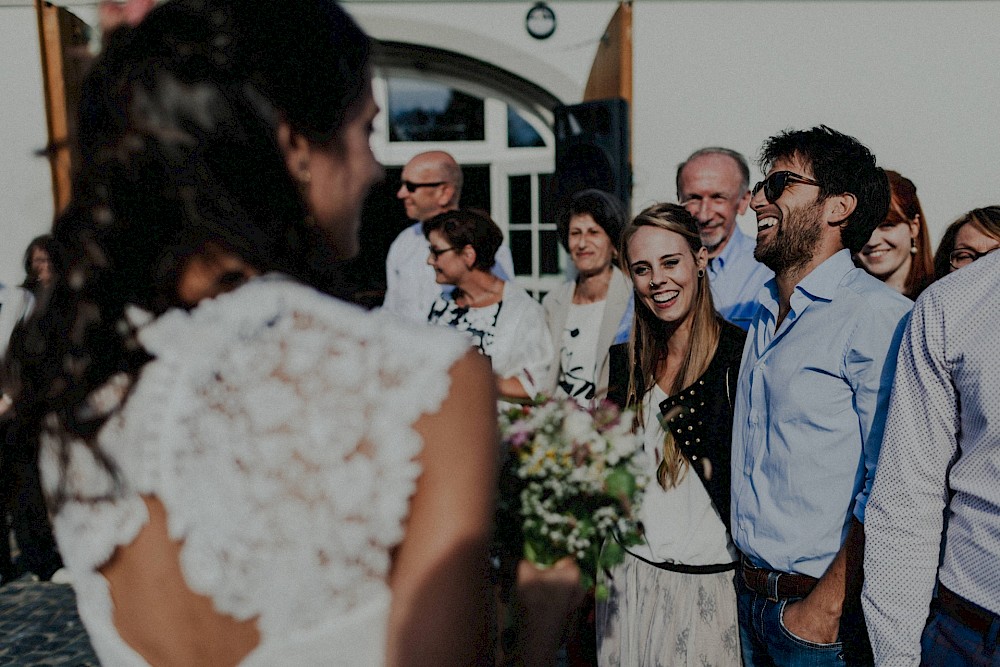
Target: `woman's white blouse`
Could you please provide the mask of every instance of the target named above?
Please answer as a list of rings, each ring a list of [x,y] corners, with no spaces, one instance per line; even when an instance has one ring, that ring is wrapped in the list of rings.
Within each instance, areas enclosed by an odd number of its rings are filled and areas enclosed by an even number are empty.
[[[733,562],[737,554],[723,522],[699,476],[691,469],[686,470],[682,478],[675,486],[665,490],[656,480],[657,467],[663,458],[662,447],[666,434],[660,422],[659,404],[669,396],[656,383],[644,398],[643,412],[644,418],[643,447],[646,453],[648,481],[640,512],[646,542],[628,549],[649,561],[691,565],[712,565]]]

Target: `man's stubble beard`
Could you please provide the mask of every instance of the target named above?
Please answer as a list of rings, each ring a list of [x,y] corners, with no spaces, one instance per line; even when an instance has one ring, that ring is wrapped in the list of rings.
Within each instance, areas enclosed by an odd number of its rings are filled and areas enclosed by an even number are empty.
[[[820,214],[822,202],[817,202],[807,207],[792,211],[780,222],[769,240],[762,243],[758,241],[754,251],[754,258],[769,268],[777,275],[786,275],[807,264],[812,260],[821,239],[821,223]]]

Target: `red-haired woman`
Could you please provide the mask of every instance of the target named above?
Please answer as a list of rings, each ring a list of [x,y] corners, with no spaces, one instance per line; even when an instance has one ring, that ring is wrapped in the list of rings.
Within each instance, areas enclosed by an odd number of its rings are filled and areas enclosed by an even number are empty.
[[[857,262],[862,268],[909,298],[915,300],[922,290],[934,280],[934,268],[927,225],[915,186],[910,180],[894,171],[886,170],[891,190],[890,208],[883,223],[876,228],[868,242],[857,255]]]

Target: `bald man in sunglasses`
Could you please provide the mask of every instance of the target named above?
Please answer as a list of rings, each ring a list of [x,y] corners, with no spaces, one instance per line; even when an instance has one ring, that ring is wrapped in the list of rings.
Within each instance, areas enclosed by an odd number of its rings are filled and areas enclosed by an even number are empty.
[[[734,411],[731,520],[733,541],[744,556],[737,577],[738,613],[745,666],[871,664],[871,654],[860,605],[864,513],[880,449],[897,350],[911,302],[853,265],[852,258],[884,218],[889,202],[888,180],[868,149],[850,137],[822,126],[808,130],[783,132],[764,143],[760,167],[767,177],[753,188],[750,204],[758,220],[755,257],[776,273],[761,292],[761,305],[751,321],[740,371]]]
[[[436,283],[434,271],[427,263],[428,245],[422,229],[422,222],[441,213],[459,208],[463,179],[461,168],[450,153],[442,151],[428,151],[415,156],[404,167],[396,196],[404,205],[407,217],[415,222],[400,233],[390,246],[386,261],[387,288],[382,308],[414,321],[426,322],[431,307],[442,291],[442,286]],[[493,272],[507,282],[515,277],[510,249],[502,244],[497,252]]]

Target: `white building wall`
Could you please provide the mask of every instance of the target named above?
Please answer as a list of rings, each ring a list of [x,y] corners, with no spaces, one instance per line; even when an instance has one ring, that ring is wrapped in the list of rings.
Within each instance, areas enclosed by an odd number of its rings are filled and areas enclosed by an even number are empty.
[[[936,243],[945,227],[965,210],[1000,202],[1000,134],[995,127],[1000,103],[1000,42],[996,38],[1000,6],[994,2],[928,1],[833,2],[821,1],[727,2],[664,2],[637,0],[634,4],[634,143],[635,206],[675,196],[674,175],[677,164],[701,145],[726,145],[755,158],[764,139],[786,128],[806,128],[822,123],[854,136],[871,148],[882,166],[897,170],[915,183]]]
[[[996,41],[997,3],[972,0],[880,0],[865,2],[814,0],[730,1],[708,0],[634,0],[634,75],[633,124],[634,207],[675,196],[673,181],[676,165],[696,148],[710,144],[726,145],[754,157],[764,139],[781,130],[824,123],[857,137],[873,149],[883,166],[899,170],[915,182],[935,240],[951,220],[970,208],[1000,202],[1000,136],[991,123],[1000,108],[1000,42]],[[525,32],[524,18],[533,2],[433,2],[349,0],[344,5],[374,37],[447,49],[497,66],[536,83],[567,104],[580,101],[599,41],[618,4],[612,0],[549,0],[559,23],[551,39],[536,41]],[[46,140],[35,10],[21,0],[0,0],[0,47],[5,58],[1,71],[0,176],[4,190],[0,198],[0,282],[21,281],[20,257],[29,239],[50,226],[52,213],[51,181],[47,161],[32,155]],[[66,0],[62,3],[86,20],[93,20],[93,1]],[[750,217],[740,223],[752,230]]]
[[[828,1],[824,0],[723,1],[715,0],[634,0],[633,7],[634,75],[633,124],[634,208],[675,196],[675,166],[696,148],[712,144],[733,147],[754,159],[764,139],[786,128],[803,128],[824,123],[858,138],[875,152],[882,166],[898,170],[916,183],[935,241],[951,221],[966,210],[1000,201],[995,184],[1000,181],[1000,136],[989,123],[1000,106],[1000,43],[995,38],[998,4],[991,2],[951,0]],[[524,17],[532,2],[380,2],[353,0],[345,5],[376,38],[430,45],[475,57],[534,81],[567,104],[580,101],[599,38],[618,3],[549,0],[559,26],[550,40],[533,40],[524,29]],[[752,231],[752,215],[740,222]]]
[[[31,239],[50,230],[54,213],[54,202],[51,171],[48,160],[34,154],[47,145],[48,140],[37,16],[30,0],[0,0],[0,92],[0,221],[0,284],[20,284],[24,280],[23,254]],[[90,25],[96,24],[96,3],[92,0],[65,0],[55,3],[65,7]]]
[[[24,251],[31,239],[47,230],[50,226],[53,210],[51,171],[47,159],[33,155],[37,151],[48,143],[36,13],[32,6],[0,6],[0,92],[0,179],[0,284],[19,284],[24,278],[22,260]]]
[[[546,40],[536,40],[525,30],[525,18],[533,2],[495,2],[489,1],[449,2],[379,2],[368,0],[349,0],[343,5],[367,32],[377,39],[418,44],[451,51],[493,64],[535,83],[566,103],[578,102],[582,98],[596,51],[604,31],[619,4],[614,0],[566,1],[552,0],[548,3],[556,15],[557,25],[555,33]]]

